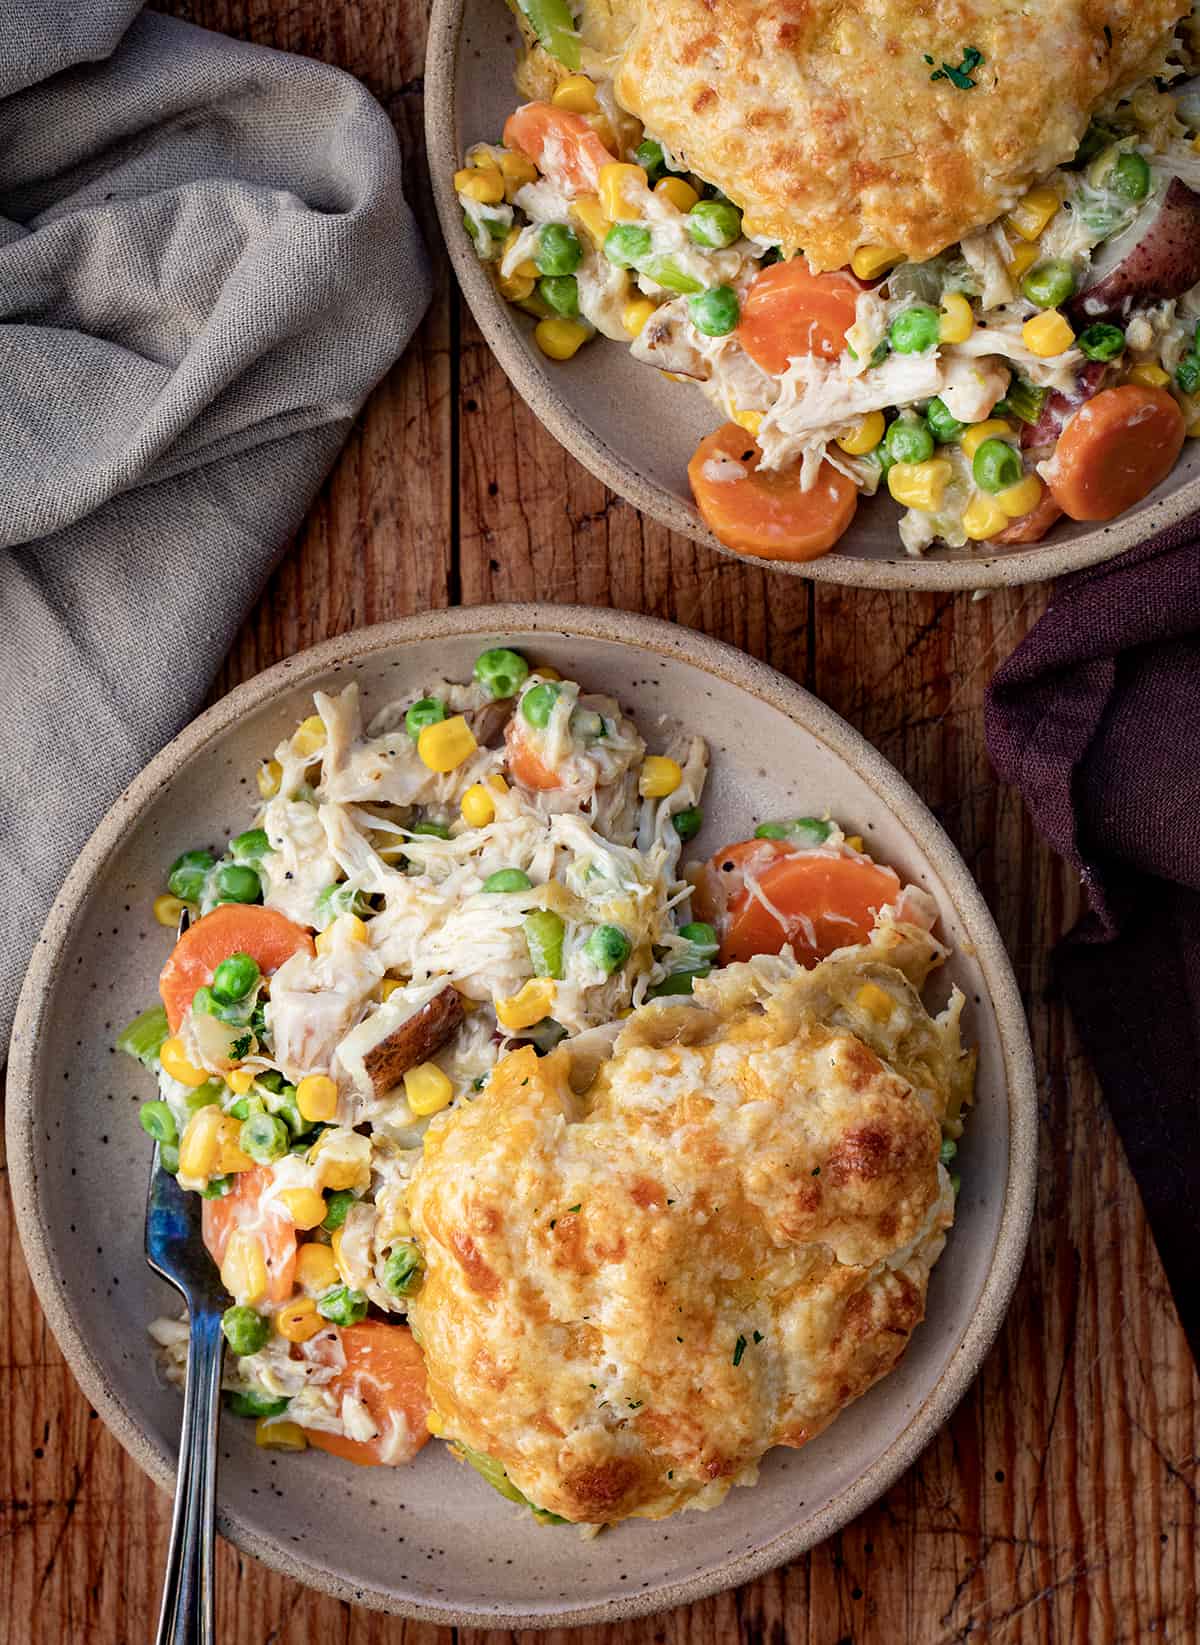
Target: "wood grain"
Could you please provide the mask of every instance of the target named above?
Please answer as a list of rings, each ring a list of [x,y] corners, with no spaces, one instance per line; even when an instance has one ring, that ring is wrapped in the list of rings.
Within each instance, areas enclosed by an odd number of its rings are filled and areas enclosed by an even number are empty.
[[[1011,1645],[1069,1645],[1197,1639],[1199,1388],[1120,1148],[1062,1007],[1048,992],[1046,954],[1077,912],[1078,888],[1038,841],[1014,796],[994,783],[982,744],[981,701],[988,676],[1046,606],[1044,590],[1010,590],[983,599],[820,590],[721,560],[641,519],[564,455],[513,394],[451,290],[422,179],[419,134],[424,15],[416,0],[195,0],[166,8],[215,29],[336,62],[362,78],[390,111],[409,159],[408,177],[438,268],[438,295],[409,352],[370,401],[296,544],[251,613],[219,680],[220,690],[325,635],[448,603],[535,597],[649,610],[741,645],[811,687],[877,744],[933,806],[976,874],[1014,957],[1032,1022],[1041,1083],[1042,1161],[1035,1230],[1013,1309],[979,1380],[922,1460],[867,1514],[811,1554],[739,1591],[626,1628],[580,1630],[571,1645],[782,1645],[940,1645],[981,1639]],[[131,1645],[151,1637],[170,1506],[125,1457],[80,1396],[44,1323],[25,1274],[6,1196],[0,1216],[0,1645]],[[304,1590],[223,1545],[218,1569],[221,1645],[436,1645],[450,1633],[369,1614]],[[471,1634],[460,1645],[495,1645],[508,1635]]]

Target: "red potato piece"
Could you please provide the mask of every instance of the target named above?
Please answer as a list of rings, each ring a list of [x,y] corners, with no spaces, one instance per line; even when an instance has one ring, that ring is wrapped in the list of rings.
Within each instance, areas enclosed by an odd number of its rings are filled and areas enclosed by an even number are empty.
[[[1187,427],[1180,407],[1165,390],[1130,383],[1102,392],[1082,407],[1065,427],[1047,469],[1048,484],[1058,505],[1074,520],[1097,521],[1112,519],[1147,496],[1170,472],[1182,448]]]
[[[1070,393],[1054,390],[1046,398],[1038,422],[1034,424],[1022,423],[1020,441],[1024,450],[1038,450],[1051,447],[1057,440],[1065,424],[1079,407],[1100,392],[1110,374],[1110,367],[1102,362],[1089,362],[1079,371],[1074,389]]]
[[[464,1013],[461,997],[449,983],[443,990],[363,1056],[363,1064],[377,1097],[381,1097],[397,1085],[405,1072],[425,1061],[442,1046],[462,1021]]]
[[[1174,177],[1148,222],[1123,234],[1102,249],[1093,267],[1091,283],[1069,303],[1067,313],[1078,330],[1099,320],[1122,322],[1136,306],[1179,297],[1200,281],[1200,195]]]

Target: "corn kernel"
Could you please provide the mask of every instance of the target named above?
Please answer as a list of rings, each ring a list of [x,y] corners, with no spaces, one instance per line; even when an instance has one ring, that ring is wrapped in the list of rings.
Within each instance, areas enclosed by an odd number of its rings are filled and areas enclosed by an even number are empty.
[[[332,1121],[336,1114],[338,1101],[338,1089],[335,1081],[326,1074],[312,1074],[301,1079],[296,1090],[296,1103],[303,1118],[311,1123]]]
[[[864,852],[864,841],[862,836],[856,834],[846,837],[844,844],[852,851],[861,854]]]
[[[307,1447],[307,1440],[303,1429],[295,1422],[260,1416],[255,1423],[255,1442],[258,1447],[286,1452],[303,1452]]]
[[[860,280],[869,281],[877,279],[903,260],[903,253],[891,247],[884,245],[870,244],[857,249],[851,259],[851,269]]]
[[[640,207],[628,199],[628,192],[631,187],[645,189],[648,181],[647,173],[641,166],[619,162],[612,162],[601,166],[599,173],[599,196],[602,207],[610,221],[631,220],[640,216]]]
[[[1059,208],[1059,197],[1053,188],[1042,186],[1029,191],[1008,214],[1007,222],[1025,241],[1034,241],[1040,237]]]
[[[596,96],[596,84],[585,74],[571,74],[559,81],[551,96],[552,106],[581,114],[596,112],[599,107]]]
[[[464,820],[470,827],[479,828],[485,827],[494,820],[496,813],[495,799],[483,783],[477,783],[470,786],[463,795],[460,804],[461,813]]]
[[[445,720],[428,725],[421,730],[418,740],[418,755],[427,768],[442,774],[455,769],[470,757],[478,747],[477,741],[466,719],[461,714]]]
[[[638,336],[655,312],[657,305],[647,297],[639,296],[628,300],[623,307],[621,317],[623,326],[632,337]]]
[[[221,1283],[239,1304],[252,1306],[266,1296],[268,1279],[261,1243],[257,1237],[239,1228],[234,1230],[229,1236],[220,1266]]]
[[[453,1085],[449,1078],[436,1063],[425,1062],[407,1070],[403,1077],[406,1099],[413,1114],[424,1117],[437,1112],[448,1105],[453,1096]]]
[[[582,345],[592,335],[590,327],[577,321],[559,317],[551,317],[542,320],[535,329],[535,342],[543,354],[552,359],[559,361],[571,359]]]
[[[1027,348],[1038,357],[1049,358],[1065,352],[1075,342],[1075,334],[1066,318],[1058,310],[1047,310],[1024,323],[1022,330],[1022,338]]]
[[[487,784],[497,795],[503,795],[509,793],[509,786],[503,776],[499,773],[492,773],[485,779]],[[536,670],[544,679],[561,680],[562,676],[557,671],[544,667],[540,667]]]
[[[192,1064],[185,1054],[182,1042],[176,1035],[164,1040],[159,1053],[161,1066],[170,1077],[193,1089],[198,1088],[206,1082],[209,1077],[207,1071]]]
[[[537,180],[538,174],[536,167],[528,157],[516,151],[503,151],[498,158],[499,168],[506,184],[506,197],[510,202],[514,194],[522,187]]]
[[[762,424],[764,413],[751,410],[746,410],[733,406],[731,410],[731,420],[755,437],[757,436]]]
[[[251,1069],[237,1068],[230,1071],[226,1077],[226,1083],[235,1094],[240,1096],[246,1094],[254,1084],[255,1074]]]
[[[599,138],[604,147],[611,152],[616,152],[621,146],[612,125],[604,112],[598,111],[587,114],[583,117],[588,125]]]
[[[315,1295],[319,1295],[337,1284],[340,1276],[338,1266],[332,1250],[329,1246],[315,1242],[309,1242],[300,1246],[297,1256],[296,1269],[296,1280],[303,1289]]]
[[[506,300],[513,303],[519,303],[529,298],[535,289],[535,278],[515,270],[511,274],[505,275],[498,273],[496,277],[496,284],[499,291]]]
[[[893,1005],[892,997],[883,989],[876,984],[868,982],[861,987],[855,997],[855,1003],[866,1013],[881,1023],[888,1021],[892,1013]]]
[[[272,798],[278,792],[282,776],[282,768],[279,762],[272,758],[259,766],[256,773],[256,782],[261,797],[265,800]]]
[[[1016,246],[1006,266],[1008,274],[1014,282],[1018,282],[1038,260],[1041,254],[1039,244],[1034,243],[1021,243]]]
[[[278,1196],[296,1227],[305,1230],[316,1227],[325,1219],[326,1207],[322,1194],[313,1188],[302,1187],[281,1190]]]
[[[601,245],[612,223],[605,213],[598,195],[580,195],[572,201],[570,207],[571,213],[588,234],[597,248]]]
[[[306,718],[297,729],[290,742],[294,753],[302,757],[314,755],[324,746],[326,739],[326,731],[324,723],[318,714]]]
[[[679,787],[683,774],[680,766],[675,760],[665,756],[647,755],[643,762],[639,779],[639,794],[645,798],[662,798],[670,795]]]
[[[503,202],[505,194],[505,180],[498,166],[492,165],[486,169],[478,168],[465,168],[454,173],[454,186],[459,195],[481,204],[495,205]]]
[[[929,459],[919,463],[894,463],[888,474],[888,487],[892,498],[903,506],[933,513],[941,505],[946,487],[953,475],[952,465],[945,459]]]
[[[1035,474],[1031,473],[1026,475],[1017,483],[996,494],[996,501],[1007,517],[1014,519],[1021,518],[1036,508],[1041,500],[1044,488],[1041,479]]]
[[[968,459],[972,459],[981,444],[990,438],[1007,439],[1015,433],[1012,423],[1002,419],[990,419],[973,425],[965,430],[961,438],[961,446]]]
[[[495,1006],[497,1017],[502,1026],[515,1031],[529,1027],[552,1013],[556,994],[554,980],[547,978],[535,978],[525,983],[517,995],[497,1000]]]
[[[965,534],[971,541],[982,541],[994,536],[1008,525],[1008,517],[994,496],[978,491],[972,498],[963,515],[962,523]]]
[[[366,944],[369,940],[369,931],[364,921],[352,913],[344,913],[337,916],[333,923],[316,936],[315,949],[320,955],[330,950],[333,945],[335,931],[343,936],[346,940]]]
[[[969,339],[975,330],[975,317],[969,301],[961,292],[950,292],[942,297],[939,327],[939,342],[946,344],[959,344]]]
[[[445,1424],[441,1414],[432,1408],[427,1412],[426,1423],[428,1432],[435,1437],[442,1437],[445,1432]]]
[[[153,912],[156,922],[165,927],[172,929],[177,928],[180,916],[185,906],[182,900],[169,894],[164,894],[155,898],[153,904]]]
[[[220,1122],[223,1116],[219,1107],[210,1104],[194,1113],[188,1121],[180,1141],[180,1173],[188,1178],[206,1180],[215,1172],[220,1148]]]
[[[699,202],[699,192],[681,177],[669,176],[661,179],[655,186],[653,193],[668,200],[681,213],[690,212],[691,208]]]
[[[274,1323],[277,1333],[287,1341],[297,1343],[307,1341],[325,1328],[325,1320],[317,1311],[315,1300],[310,1297],[295,1298],[276,1311]]]
[[[254,1162],[240,1147],[240,1122],[231,1115],[223,1115],[218,1128],[218,1148],[217,1171],[222,1175],[236,1174],[253,1168]]]
[[[395,978],[385,977],[381,983],[381,996],[384,1001],[388,1000],[395,991],[405,986],[402,980]]]
[[[1157,362],[1145,361],[1134,365],[1127,373],[1127,381],[1144,386],[1163,388],[1171,382],[1170,376]]]
[[[849,455],[864,455],[877,448],[883,438],[886,425],[882,411],[874,410],[851,425],[837,439],[837,445]]]

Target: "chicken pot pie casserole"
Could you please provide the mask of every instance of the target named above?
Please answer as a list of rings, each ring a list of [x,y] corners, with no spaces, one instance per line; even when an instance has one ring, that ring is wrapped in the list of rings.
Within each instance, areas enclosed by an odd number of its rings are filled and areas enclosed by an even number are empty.
[[[182,1187],[203,1195],[203,1237],[227,1288],[225,1398],[267,1448],[324,1450],[358,1464],[406,1464],[432,1435],[539,1520],[594,1526],[716,1504],[774,1445],[801,1446],[897,1363],[924,1311],[927,1283],[955,1214],[953,1161],[976,1066],[960,1039],[960,992],[935,1015],[920,996],[944,958],[933,902],[825,816],[768,821],[706,861],[680,862],[701,828],[707,746],[668,724],[640,728],[622,705],[499,645],[482,653],[468,683],[435,680],[364,722],[357,684],[327,696],[257,772],[262,806],[221,853],[192,848],[172,865],[155,917],[181,933],[160,974],[161,998],[117,1042],[156,1075],[159,1095],[141,1108],[142,1123]],[[151,1328],[170,1376],[182,1377],[188,1325],[161,1318]]]
[[[454,179],[466,229],[502,296],[536,317],[535,343],[551,360],[569,360],[596,332],[627,345],[636,359],[702,391],[725,422],[700,442],[687,470],[699,512],[720,542],[741,553],[797,562],[828,552],[853,521],[860,494],[886,490],[903,511],[897,528],[905,549],[1035,543],[1060,519],[1106,521],[1142,500],[1173,468],[1187,435],[1200,435],[1200,88],[1195,17],[1175,0],[794,0],[518,0],[525,49],[516,78],[522,102],[497,140],[472,145]]]

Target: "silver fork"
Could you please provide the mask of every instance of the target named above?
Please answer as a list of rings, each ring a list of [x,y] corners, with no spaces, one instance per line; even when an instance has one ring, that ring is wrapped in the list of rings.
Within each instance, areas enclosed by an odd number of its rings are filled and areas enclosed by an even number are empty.
[[[226,1300],[216,1267],[204,1247],[201,1226],[202,1197],[182,1189],[173,1175],[161,1168],[160,1149],[156,1141],[149,1185],[145,1231],[146,1258],[151,1268],[180,1292],[188,1307],[190,1326],[185,1391],[173,1518],[156,1645],[212,1645],[214,1638],[214,1569],[216,1454],[223,1345],[221,1318]],[[180,920],[180,935],[187,927],[186,910]]]

